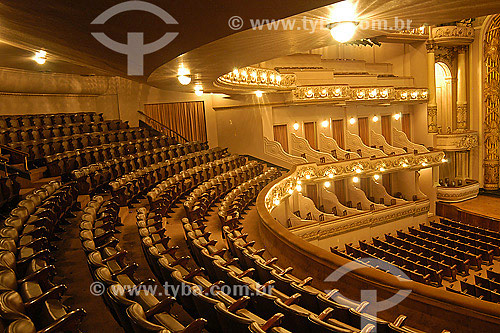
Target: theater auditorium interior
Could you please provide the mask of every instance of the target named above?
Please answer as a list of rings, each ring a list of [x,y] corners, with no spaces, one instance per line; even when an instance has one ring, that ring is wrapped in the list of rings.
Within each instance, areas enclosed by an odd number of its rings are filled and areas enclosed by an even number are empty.
[[[18,333],[83,332],[284,333],[291,332],[400,333],[500,332],[500,2],[496,0],[380,0],[170,1],[84,0],[0,1],[0,332]]]

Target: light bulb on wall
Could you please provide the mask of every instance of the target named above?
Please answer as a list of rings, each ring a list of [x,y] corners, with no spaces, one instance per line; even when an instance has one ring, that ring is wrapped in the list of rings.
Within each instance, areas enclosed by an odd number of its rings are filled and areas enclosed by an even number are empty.
[[[349,122],[352,126],[353,125],[356,123],[356,119],[353,117],[352,116],[349,120]]]
[[[258,98],[261,98],[263,96],[263,92],[261,91],[256,91],[255,94]]]
[[[352,180],[354,183],[358,183],[359,181],[359,177],[353,177]]]
[[[322,122],[322,126],[323,128],[327,128],[329,125],[329,124],[328,120],[326,120]]]
[[[373,116],[372,121],[374,122],[378,122],[379,119],[378,116]]]
[[[325,189],[326,188],[330,188],[331,187],[331,183],[328,181],[327,180],[324,184]]]
[[[43,50],[39,50],[41,51],[36,52],[34,57],[33,60],[39,64],[41,64],[39,65],[45,64],[47,57],[47,52]]]
[[[379,180],[380,179],[380,175],[376,174],[373,176],[374,180]]]
[[[393,117],[395,120],[399,120],[401,117],[401,113],[396,113],[398,114],[394,114]]]
[[[293,129],[297,131],[299,129],[299,125],[297,122],[293,124]]]
[[[301,185],[297,185],[296,188],[297,191],[300,192],[302,191],[302,186]]]

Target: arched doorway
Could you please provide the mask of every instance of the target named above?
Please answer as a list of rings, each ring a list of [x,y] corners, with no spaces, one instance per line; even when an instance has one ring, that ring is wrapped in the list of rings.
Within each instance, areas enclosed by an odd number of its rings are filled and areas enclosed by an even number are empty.
[[[440,62],[436,62],[435,67],[436,91],[437,115],[437,122],[438,128],[440,128],[442,133],[447,133],[453,130],[452,103],[452,76],[451,71],[447,64]]]

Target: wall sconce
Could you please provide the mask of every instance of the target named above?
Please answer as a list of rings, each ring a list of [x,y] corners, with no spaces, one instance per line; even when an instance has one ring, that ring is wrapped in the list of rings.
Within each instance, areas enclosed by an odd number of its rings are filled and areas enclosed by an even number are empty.
[[[352,126],[353,125],[356,123],[356,119],[353,117],[352,116],[349,120],[349,122]]]
[[[326,188],[330,188],[331,187],[331,183],[328,181],[327,180],[324,184],[325,189]]]
[[[353,177],[352,180],[354,183],[359,183],[359,177]]]
[[[296,132],[298,130],[300,126],[299,125],[296,121],[293,125],[293,128]]]
[[[401,113],[396,113],[398,114],[394,114],[393,117],[395,120],[399,120],[401,117]]]
[[[379,117],[377,116],[373,116],[372,121],[374,122],[378,122],[379,121]]]
[[[322,122],[322,126],[323,128],[327,128],[329,126],[329,122],[330,121],[326,120]]]

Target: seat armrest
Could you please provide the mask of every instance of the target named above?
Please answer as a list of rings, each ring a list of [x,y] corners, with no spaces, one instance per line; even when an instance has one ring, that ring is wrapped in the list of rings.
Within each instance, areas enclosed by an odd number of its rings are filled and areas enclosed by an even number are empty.
[[[277,327],[280,325],[284,317],[284,314],[280,313],[278,313],[274,315],[269,319],[262,325],[260,325],[260,328],[265,332],[267,332],[271,330],[272,328]]]
[[[28,311],[31,309],[35,308],[35,307],[49,299],[58,299],[64,294],[67,289],[68,288],[64,285],[60,284],[60,285],[55,286],[42,294],[39,296],[25,303],[24,304],[24,305]]]
[[[175,302],[175,298],[171,296],[159,302],[155,305],[146,311],[145,310],[145,314],[147,318],[163,312],[170,312],[170,310],[172,306]]]
[[[46,327],[42,329],[37,331],[37,333],[45,333],[66,332],[77,332],[80,325],[86,315],[86,311],[83,309],[77,309],[69,313],[68,313]]]
[[[56,271],[55,266],[51,265],[44,267],[29,275],[24,277],[23,279],[18,280],[18,285],[20,285],[28,281],[35,281],[33,280],[40,281],[46,281],[50,278],[48,277],[55,275]]]

